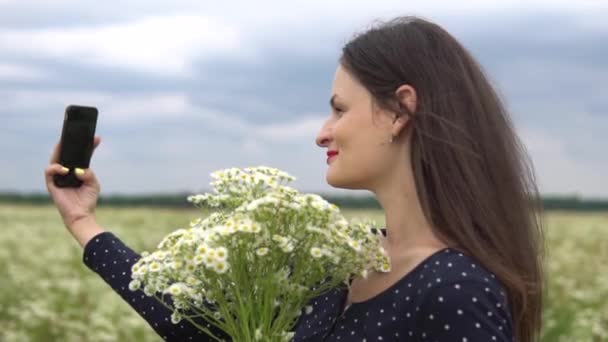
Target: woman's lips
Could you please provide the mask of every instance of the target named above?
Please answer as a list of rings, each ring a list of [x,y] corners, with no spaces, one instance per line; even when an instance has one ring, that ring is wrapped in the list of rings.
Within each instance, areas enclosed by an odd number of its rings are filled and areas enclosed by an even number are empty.
[[[336,153],[328,153],[327,163],[329,163],[332,159],[338,155],[337,151]]]

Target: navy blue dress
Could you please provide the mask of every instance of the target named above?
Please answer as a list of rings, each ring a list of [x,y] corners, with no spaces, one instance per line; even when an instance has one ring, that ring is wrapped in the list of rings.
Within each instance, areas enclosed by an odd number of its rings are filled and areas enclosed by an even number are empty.
[[[345,309],[347,294],[347,286],[341,286],[310,301],[308,307],[298,319],[293,342],[380,341],[451,341],[466,342],[489,341],[513,341],[512,321],[503,286],[493,274],[484,268],[471,257],[450,248],[446,248],[432,254],[401,279],[381,293],[366,301],[353,303]],[[97,235],[84,246],[83,259],[84,264],[98,274],[166,341],[215,341],[186,321],[174,325],[170,319],[171,312],[152,297],[145,296],[141,290],[133,292],[128,289],[132,266],[141,256],[127,246],[111,232],[106,231]],[[229,342],[230,338],[205,321],[196,321]],[[165,302],[172,304],[170,296],[164,295]]]

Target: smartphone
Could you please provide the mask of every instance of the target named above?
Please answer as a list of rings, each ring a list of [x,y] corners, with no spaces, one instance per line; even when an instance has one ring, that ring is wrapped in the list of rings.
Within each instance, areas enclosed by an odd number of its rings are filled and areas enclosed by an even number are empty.
[[[95,133],[98,114],[98,110],[94,107],[75,105],[69,105],[65,111],[62,131],[60,140],[59,163],[70,169],[66,175],[54,174],[54,184],[58,187],[81,187],[82,181],[78,179],[74,173],[75,168],[88,169],[93,151]]]

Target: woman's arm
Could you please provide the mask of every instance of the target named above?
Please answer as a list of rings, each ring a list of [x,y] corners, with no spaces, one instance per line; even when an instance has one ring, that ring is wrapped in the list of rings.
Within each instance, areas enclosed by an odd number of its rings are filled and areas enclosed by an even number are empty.
[[[153,297],[146,297],[142,291],[133,292],[129,290],[128,285],[131,279],[131,266],[141,257],[121,242],[116,236],[109,232],[105,232],[95,221],[95,210],[100,189],[100,184],[93,170],[89,168],[84,170],[78,168],[74,172],[77,178],[82,181],[82,185],[76,188],[68,187],[58,187],[54,180],[57,175],[66,175],[70,170],[59,164],[61,145],[60,141],[53,149],[49,164],[45,170],[45,181],[50,195],[60,214],[65,226],[84,249],[83,261],[89,268],[97,273],[126,301],[146,320],[155,331],[167,341],[213,341],[212,337],[201,332],[193,325],[187,321],[175,325],[170,322],[171,311],[165,307]],[[206,326],[215,336],[224,337],[223,333],[210,327],[209,323],[196,321],[197,325]],[[95,136],[93,143],[94,150],[100,143],[102,138]],[[173,306],[172,302],[168,299],[168,305]]]
[[[215,341],[214,339],[198,329],[188,321],[184,320],[177,324],[173,324],[170,317],[172,312],[154,298],[146,296],[141,290],[130,291],[128,285],[131,280],[131,266],[142,257],[127,246],[111,232],[106,231],[94,236],[84,245],[83,261],[88,268],[100,275],[102,279],[130,305],[156,332],[160,336],[166,341]],[[227,341],[231,339],[223,332],[207,322],[197,319],[198,324],[210,330],[214,335]],[[170,296],[165,296],[167,304],[173,305]]]

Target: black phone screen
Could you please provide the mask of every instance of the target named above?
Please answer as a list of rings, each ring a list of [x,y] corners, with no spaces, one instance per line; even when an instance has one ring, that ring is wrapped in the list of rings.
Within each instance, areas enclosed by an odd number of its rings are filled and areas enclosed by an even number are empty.
[[[65,166],[71,168],[75,167],[88,168],[93,150],[94,136],[97,117],[97,109],[92,107],[70,106],[66,111],[62,135],[61,144],[60,163]]]

